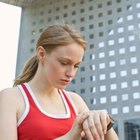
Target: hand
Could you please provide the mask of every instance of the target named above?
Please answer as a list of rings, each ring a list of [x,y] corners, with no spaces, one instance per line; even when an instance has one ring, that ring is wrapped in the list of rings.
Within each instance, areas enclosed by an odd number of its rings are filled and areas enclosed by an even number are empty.
[[[66,134],[60,137],[55,139],[56,140],[79,140],[81,138],[82,126],[85,120],[89,117],[88,113],[82,113],[78,115],[77,115],[76,119],[70,131]]]
[[[110,120],[109,116],[106,111],[102,110],[96,110],[92,111],[89,111],[87,112],[88,116],[88,118],[84,121],[82,125],[84,134],[85,135],[87,140],[104,140],[104,135],[105,135],[107,130],[107,126],[110,121]]]

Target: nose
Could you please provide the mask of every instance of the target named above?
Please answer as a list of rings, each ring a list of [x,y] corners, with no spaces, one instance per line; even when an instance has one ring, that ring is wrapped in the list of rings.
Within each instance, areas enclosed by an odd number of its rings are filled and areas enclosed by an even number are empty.
[[[72,67],[68,67],[66,71],[66,76],[70,77],[71,78],[75,76],[76,70]]]

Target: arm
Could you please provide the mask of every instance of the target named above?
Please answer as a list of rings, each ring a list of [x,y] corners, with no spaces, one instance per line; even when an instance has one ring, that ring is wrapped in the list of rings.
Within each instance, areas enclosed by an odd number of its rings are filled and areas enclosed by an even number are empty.
[[[6,90],[0,92],[0,140],[17,140],[17,127],[16,112],[17,106],[15,98],[15,94],[11,93],[14,91],[10,89],[6,89]]]
[[[107,133],[102,132],[101,128],[103,128],[103,130],[106,130],[108,123],[110,122],[108,114],[105,112],[100,110],[94,111],[89,111],[89,110],[85,102],[84,101],[79,95],[71,94],[73,100],[75,104],[78,111],[78,113],[86,112],[89,113],[88,122],[89,122],[91,123],[87,123],[86,120],[83,124],[83,126],[84,132],[85,130],[88,135],[89,133],[89,138],[91,138],[91,136],[95,138],[99,133],[100,137],[102,135],[104,135],[104,139],[107,140],[119,140],[119,139],[116,133],[112,127],[109,131],[105,132]],[[98,121],[97,123],[97,117],[95,116],[98,116]],[[99,120],[103,119],[102,120],[102,122],[98,122],[100,121]],[[90,125],[93,123],[95,125]],[[100,129],[98,126],[100,125]],[[97,130],[96,132],[95,134],[95,130]],[[92,130],[93,128],[94,130],[94,131]],[[101,124],[97,124],[99,123]]]
[[[119,139],[116,133],[112,127],[109,131],[108,130],[105,136],[105,140],[119,140]]]
[[[88,114],[84,113],[80,114],[79,114],[76,119],[73,125],[73,126],[69,132],[63,136],[60,137],[54,140],[81,140],[80,137],[81,139],[82,126],[83,122],[88,118]]]

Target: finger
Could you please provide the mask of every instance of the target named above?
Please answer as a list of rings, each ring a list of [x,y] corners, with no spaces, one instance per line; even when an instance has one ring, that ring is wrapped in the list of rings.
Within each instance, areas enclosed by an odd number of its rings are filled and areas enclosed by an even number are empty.
[[[81,137],[85,137],[85,132],[83,130],[81,133]]]
[[[104,135],[101,121],[100,115],[101,114],[97,113],[93,116],[95,116],[94,119],[95,126],[99,136],[100,136],[101,139],[104,139]]]
[[[104,134],[106,134],[108,121],[108,117],[107,112],[101,112],[101,119],[100,117],[101,121],[102,127]]]
[[[91,113],[91,114],[88,118],[88,122],[89,128],[94,139],[99,139],[100,137],[96,128],[93,116],[93,113]]]
[[[86,119],[83,123],[83,130],[86,136],[87,140],[94,140],[91,132],[89,128],[88,121]]]
[[[89,116],[87,113],[83,113],[79,115],[78,116],[77,118],[78,122],[78,126],[79,124],[80,128],[83,123]]]

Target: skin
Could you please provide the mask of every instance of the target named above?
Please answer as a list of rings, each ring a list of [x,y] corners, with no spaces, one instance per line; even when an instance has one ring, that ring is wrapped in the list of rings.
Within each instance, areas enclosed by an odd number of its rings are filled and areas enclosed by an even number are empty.
[[[65,114],[66,112],[63,102],[61,98],[60,94],[58,94],[58,89],[64,89],[70,82],[74,77],[82,60],[84,54],[84,50],[78,43],[73,43],[66,46],[62,46],[57,48],[53,51],[51,53],[47,53],[42,46],[38,46],[36,52],[37,52],[37,56],[39,60],[39,64],[37,72],[33,79],[29,83],[29,84],[42,108],[42,109],[48,113],[55,114]],[[71,130],[65,135],[55,140],[79,140],[82,135],[86,135],[88,140],[118,140],[118,138],[114,130],[112,128],[110,131],[106,132],[108,114],[104,111],[90,111],[85,103],[81,97],[77,94],[70,92],[69,93],[72,98],[76,108],[77,112],[77,117],[73,126]],[[22,114],[25,108],[24,100],[20,92],[17,87],[6,89],[0,92],[0,140],[17,140],[17,125],[18,121]],[[59,106],[59,111],[58,109]]]

